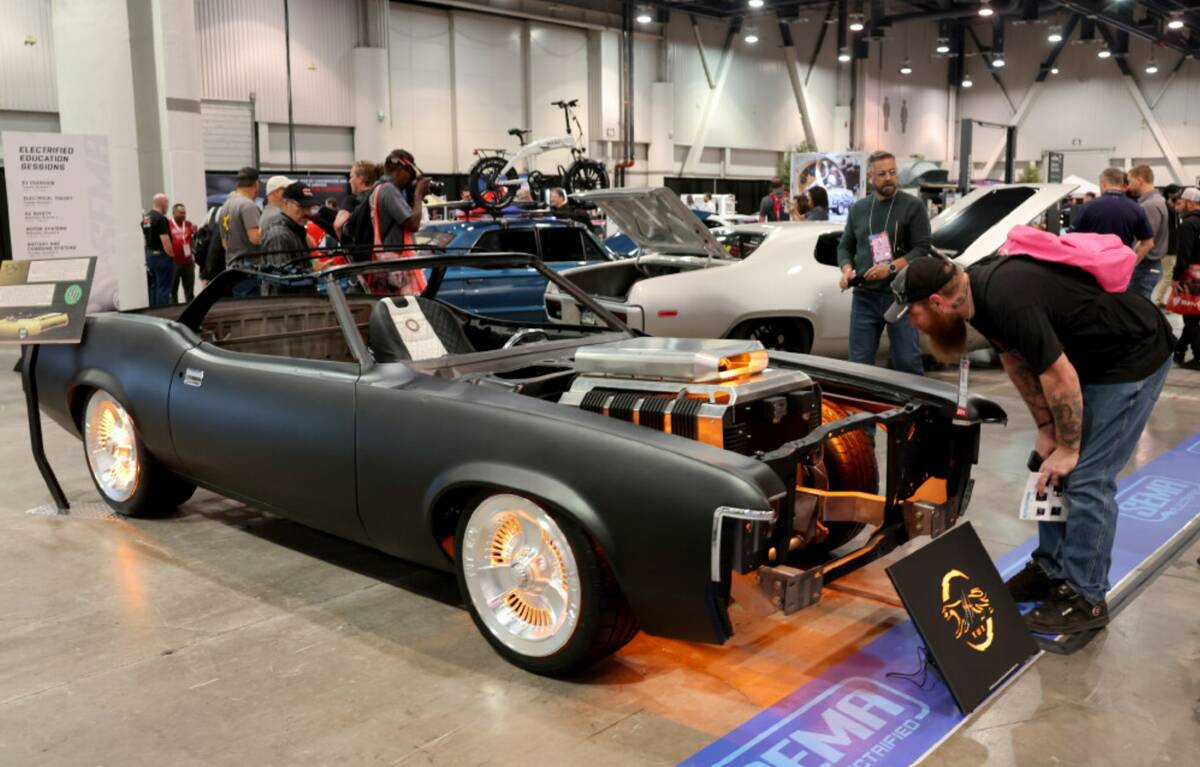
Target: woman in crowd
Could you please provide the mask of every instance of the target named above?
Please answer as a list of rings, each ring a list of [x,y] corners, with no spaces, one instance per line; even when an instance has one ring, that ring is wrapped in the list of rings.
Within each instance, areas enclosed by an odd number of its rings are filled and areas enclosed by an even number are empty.
[[[804,194],[793,197],[789,205],[789,220],[794,221],[803,221],[809,211],[809,200]]]
[[[809,208],[805,220],[814,221],[829,221],[828,196],[826,191],[823,187],[817,186],[813,186],[807,191],[806,195],[809,202]]]

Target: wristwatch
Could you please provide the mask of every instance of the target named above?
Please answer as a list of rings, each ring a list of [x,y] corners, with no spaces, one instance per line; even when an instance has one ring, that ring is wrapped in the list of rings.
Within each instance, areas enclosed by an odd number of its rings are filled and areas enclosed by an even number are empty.
[[[888,261],[888,270],[890,274],[894,274],[898,271],[895,264],[894,261]]]

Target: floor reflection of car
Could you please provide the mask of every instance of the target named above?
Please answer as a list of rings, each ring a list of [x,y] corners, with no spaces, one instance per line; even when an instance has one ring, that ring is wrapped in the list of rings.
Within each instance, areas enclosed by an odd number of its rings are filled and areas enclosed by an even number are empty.
[[[767,347],[845,357],[847,353],[851,292],[838,290],[837,248],[843,224],[828,222],[788,222],[745,225],[710,231],[670,191],[622,189],[593,192],[583,196],[603,208],[611,220],[638,244],[640,256],[625,261],[573,270],[565,275],[636,329],[663,336],[755,338]],[[1031,223],[1074,188],[1065,184],[993,186],[973,191],[932,221],[934,247],[968,265],[998,250],[1013,225]],[[569,324],[589,321],[568,296],[561,296],[551,286],[545,296],[550,320]]]
[[[187,501],[199,487],[456,577],[463,604],[495,651],[522,668],[542,674],[568,674],[618,650],[639,631],[692,642],[724,643],[735,630],[729,611],[734,580],[764,593],[785,615],[818,602],[822,587],[915,537],[948,530],[965,511],[983,423],[1006,418],[998,404],[973,396],[956,417],[957,388],[947,383],[826,358],[767,351],[754,340],[641,338],[535,257],[521,254],[442,255],[345,266],[291,277],[226,270],[187,306],[87,316],[81,344],[42,349],[35,371],[44,412],[83,441],[81,456],[103,501],[123,516],[160,515]],[[570,327],[465,311],[440,300],[442,268],[531,269],[597,316],[599,325]],[[342,291],[342,282],[387,285],[385,272],[428,268],[435,275],[420,297]],[[235,299],[231,290],[252,275],[281,294]],[[453,660],[458,651],[437,640],[417,648],[432,659]],[[876,452],[868,435],[882,425],[893,437]]]
[[[555,271],[613,261],[619,257],[596,238],[586,226],[576,222],[551,218],[537,218],[489,219],[429,223],[416,234],[416,243],[464,252],[518,252],[536,256]],[[457,267],[448,269],[439,296],[442,300],[465,309],[520,320],[546,321],[543,299],[546,282],[536,271],[526,268],[491,270]]]

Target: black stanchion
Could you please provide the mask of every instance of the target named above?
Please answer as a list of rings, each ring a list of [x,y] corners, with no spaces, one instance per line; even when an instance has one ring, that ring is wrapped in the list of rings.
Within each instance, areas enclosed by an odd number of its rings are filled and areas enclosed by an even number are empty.
[[[25,395],[31,446],[34,459],[59,512],[65,512],[70,509],[70,505],[45,454],[41,424],[35,371],[40,346],[35,344],[24,344],[22,348],[22,381]]]

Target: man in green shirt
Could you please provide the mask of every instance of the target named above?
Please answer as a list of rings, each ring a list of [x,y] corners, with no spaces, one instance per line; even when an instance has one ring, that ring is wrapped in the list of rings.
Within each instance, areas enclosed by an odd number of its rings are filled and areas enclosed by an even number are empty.
[[[874,192],[851,207],[838,250],[838,262],[842,271],[840,286],[843,291],[854,283],[849,334],[849,360],[874,365],[883,328],[887,326],[893,369],[923,375],[918,331],[908,322],[887,323],[884,315],[892,303],[890,286],[895,274],[914,259],[929,255],[931,234],[929,221],[924,204],[913,196],[900,192],[895,156],[885,151],[875,151],[868,159],[867,170]]]

